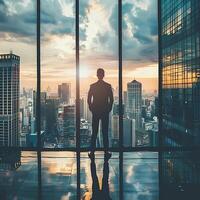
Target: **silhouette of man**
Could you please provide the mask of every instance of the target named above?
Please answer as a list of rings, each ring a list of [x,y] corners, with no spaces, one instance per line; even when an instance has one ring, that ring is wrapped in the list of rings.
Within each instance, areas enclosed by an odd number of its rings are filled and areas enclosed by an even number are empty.
[[[109,177],[109,164],[108,162],[110,158],[110,155],[104,157],[103,175],[102,182],[102,189],[100,189],[99,181],[97,176],[95,160],[94,161],[94,157],[90,157],[91,161],[91,167],[92,185],[92,196],[91,200],[111,200],[111,198],[109,192],[109,185],[108,181]]]
[[[95,152],[97,134],[98,134],[99,123],[101,120],[103,138],[103,142],[105,150],[105,153],[108,153],[108,149],[109,145],[108,136],[109,116],[110,111],[112,110],[113,100],[113,94],[111,85],[103,80],[104,76],[104,70],[100,67],[97,71],[97,73],[98,81],[90,85],[90,88],[88,94],[88,102],[89,108],[92,113],[92,128],[91,149],[91,154],[95,155],[94,154],[94,150]]]

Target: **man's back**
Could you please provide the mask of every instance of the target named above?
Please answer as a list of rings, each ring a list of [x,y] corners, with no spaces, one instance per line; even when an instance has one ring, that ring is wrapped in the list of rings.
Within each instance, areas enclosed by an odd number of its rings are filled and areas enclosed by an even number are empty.
[[[113,100],[113,95],[111,85],[107,83],[102,80],[99,80],[90,86],[90,89],[88,95],[88,103],[90,107],[90,110],[94,113],[99,113],[110,112],[112,108]]]

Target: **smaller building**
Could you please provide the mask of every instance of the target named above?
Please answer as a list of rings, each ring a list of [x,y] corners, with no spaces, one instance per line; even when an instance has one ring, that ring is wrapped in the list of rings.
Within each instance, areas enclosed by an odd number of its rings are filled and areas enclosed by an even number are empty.
[[[133,80],[133,81],[127,84],[127,109],[128,117],[132,119],[135,119],[136,125],[136,129],[139,128],[141,128],[141,116],[142,98],[142,84],[139,82],[135,80]]]

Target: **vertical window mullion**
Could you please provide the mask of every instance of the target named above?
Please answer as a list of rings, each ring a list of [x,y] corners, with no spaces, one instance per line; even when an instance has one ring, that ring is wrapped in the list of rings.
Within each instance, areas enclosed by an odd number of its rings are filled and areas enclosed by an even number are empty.
[[[79,67],[80,66],[79,63],[79,0],[76,0],[76,10],[75,8],[76,24],[75,28],[76,36],[76,149],[77,167],[77,200],[80,200],[80,92]]]
[[[41,121],[40,113],[41,115],[40,108],[40,102],[41,84],[41,63],[40,52],[41,48],[40,43],[40,33],[41,35],[40,26],[40,11],[41,13],[40,6],[40,0],[37,0],[37,6],[36,4],[37,10],[37,48],[37,91],[36,108],[36,113],[37,131],[37,152],[38,170],[38,199],[41,199],[42,194],[41,171],[41,139],[40,135],[41,131]]]
[[[120,195],[119,193],[120,199],[121,200],[123,200],[123,99],[122,94],[123,90],[122,83],[122,0],[118,0],[118,65],[119,81],[118,79],[119,85],[119,124],[119,145],[120,149],[119,156],[119,189]]]
[[[159,199],[161,200],[162,198],[162,155],[164,151],[162,151],[162,146],[163,148],[162,141],[162,61],[161,41],[161,27],[162,29],[161,20],[161,0],[158,0],[157,4],[158,6],[158,26],[158,49],[159,73],[159,79],[158,84],[159,92],[158,97],[159,95],[158,101],[159,99],[159,110],[158,115],[159,125],[158,138],[159,142],[158,151],[158,161],[159,179]]]

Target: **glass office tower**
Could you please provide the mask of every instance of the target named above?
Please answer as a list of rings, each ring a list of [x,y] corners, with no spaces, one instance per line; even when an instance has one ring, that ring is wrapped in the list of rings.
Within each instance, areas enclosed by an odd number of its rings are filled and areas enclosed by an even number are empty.
[[[19,84],[20,76],[19,78],[20,62],[20,57],[16,55],[12,54],[12,52],[9,54],[1,54],[0,57],[0,146],[18,146],[19,144]]]
[[[199,90],[200,80],[200,42],[199,44],[200,36],[200,22],[199,20],[200,4],[199,0],[180,0],[176,1],[162,1],[162,34],[162,45],[162,72],[163,78],[162,82],[163,94],[163,118],[164,144],[172,146],[183,146],[200,145],[200,135],[199,131],[200,127],[200,112],[199,108],[200,100],[200,94]]]
[[[127,84],[127,91],[128,109],[128,114],[129,118],[134,119],[135,119],[136,128],[141,128],[141,119],[142,95],[142,84],[139,82],[135,80],[133,80]]]
[[[170,147],[176,147],[176,151],[163,153],[162,158],[162,182],[166,193],[168,192],[167,188],[173,191],[173,199],[186,198],[190,197],[190,194],[198,193],[198,186],[200,182],[200,174],[199,170],[200,164],[199,155],[198,151],[193,151],[193,147],[198,147],[200,144],[200,42],[200,21],[199,17],[200,9],[200,0],[160,0],[160,7],[160,68],[162,76],[162,81],[161,85],[162,95],[161,103],[162,107],[162,128],[161,132],[162,136],[162,145]],[[189,151],[185,151],[187,147]]]

